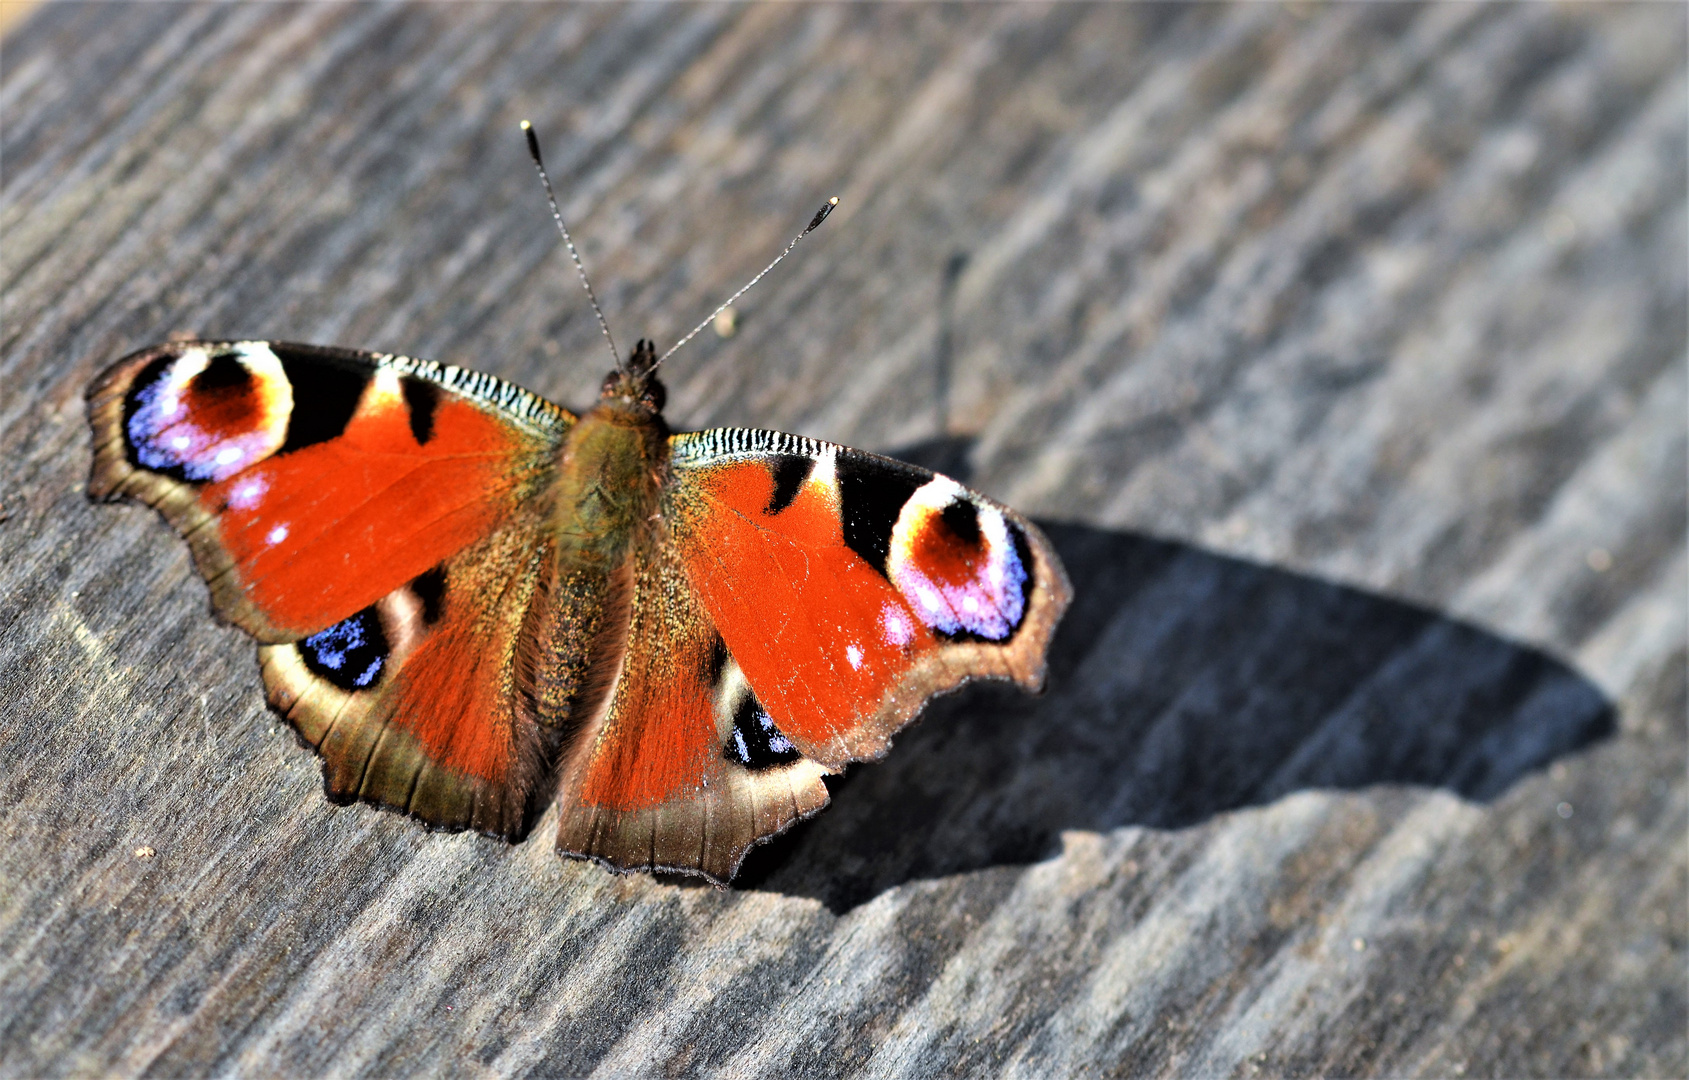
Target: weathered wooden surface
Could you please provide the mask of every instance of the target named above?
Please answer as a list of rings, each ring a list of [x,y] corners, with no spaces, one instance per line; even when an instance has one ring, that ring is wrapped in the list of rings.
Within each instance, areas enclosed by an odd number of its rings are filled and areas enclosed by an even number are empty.
[[[49,5],[12,28],[1,57],[0,676],[0,1074],[864,1074],[1685,1075],[1686,913],[1686,12],[1681,6],[992,7],[211,6]],[[941,702],[883,763],[853,771],[822,818],[757,854],[738,890],[721,892],[558,860],[543,837],[516,848],[322,800],[315,763],[264,710],[250,642],[211,621],[185,549],[148,510],[86,504],[82,386],[112,358],[178,330],[386,348],[475,365],[569,403],[589,400],[605,362],[515,132],[524,115],[543,132],[565,205],[620,335],[671,339],[759,266],[825,194],[845,198],[836,218],[744,304],[737,338],[703,337],[666,372],[677,425],[758,424],[946,462],[1048,524],[1080,590],[1042,699],[987,689]]]

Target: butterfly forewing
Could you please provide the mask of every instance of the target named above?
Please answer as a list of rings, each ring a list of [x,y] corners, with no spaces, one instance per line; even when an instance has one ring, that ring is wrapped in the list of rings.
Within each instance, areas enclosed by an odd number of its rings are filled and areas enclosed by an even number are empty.
[[[949,479],[892,459],[781,433],[733,429],[674,436],[673,479],[667,502],[674,545],[694,589],[769,715],[802,754],[831,768],[883,755],[890,735],[912,718],[928,698],[976,677],[1000,677],[1036,690],[1042,682],[1048,639],[1070,595],[1065,576],[1048,542],[1031,522]]]

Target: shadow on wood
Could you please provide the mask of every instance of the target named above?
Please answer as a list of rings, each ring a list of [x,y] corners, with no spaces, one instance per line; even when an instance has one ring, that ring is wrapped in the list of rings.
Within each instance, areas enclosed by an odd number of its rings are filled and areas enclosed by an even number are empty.
[[[1046,694],[1033,698],[1001,685],[972,688],[934,703],[884,760],[829,780],[833,807],[749,856],[736,886],[814,897],[843,912],[905,881],[1037,861],[1056,853],[1062,830],[1104,831],[1134,825],[1174,829],[1306,789],[1356,789],[1393,783],[1442,787],[1468,799],[1490,800],[1525,774],[1616,731],[1612,706],[1592,683],[1541,651],[1398,600],[1166,541],[1070,524],[1040,523],[1064,558],[1077,596],[1052,646]],[[942,438],[895,455],[966,476],[967,441]]]

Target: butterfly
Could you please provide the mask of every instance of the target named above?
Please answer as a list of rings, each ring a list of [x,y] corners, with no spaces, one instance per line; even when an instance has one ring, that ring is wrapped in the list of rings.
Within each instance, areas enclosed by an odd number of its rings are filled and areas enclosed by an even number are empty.
[[[327,798],[395,809],[436,827],[521,841],[553,799],[559,808],[557,850],[625,871],[658,869],[729,882],[749,849],[827,805],[826,775],[881,755],[930,698],[981,677],[1041,687],[1049,640],[1071,590],[1050,542],[1028,519],[946,477],[896,460],[797,435],[738,428],[670,433],[654,347],[644,341],[605,378],[597,404],[578,415],[489,374],[404,356],[261,340],[170,342],[129,354],[96,378],[85,395],[94,444],[89,497],[135,499],[157,508],[187,542],[218,616],[256,637],[267,701],[321,757]]]

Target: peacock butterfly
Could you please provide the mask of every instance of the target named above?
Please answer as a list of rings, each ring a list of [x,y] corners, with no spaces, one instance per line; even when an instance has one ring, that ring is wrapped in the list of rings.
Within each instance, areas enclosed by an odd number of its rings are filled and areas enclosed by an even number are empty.
[[[327,797],[397,809],[436,827],[521,840],[550,799],[559,803],[558,851],[625,870],[673,870],[727,883],[749,848],[826,806],[824,775],[881,755],[930,698],[976,678],[1004,678],[1037,690],[1051,634],[1071,595],[1054,549],[1031,521],[952,480],[911,464],[800,436],[744,428],[669,433],[654,348],[643,340],[624,364],[604,326],[616,363],[595,406],[579,417],[526,390],[473,370],[395,355],[267,341],[177,341],[137,351],[108,368],[86,391],[93,442],[90,498],[134,498],[156,507],[188,543],[217,615],[256,637],[268,701],[322,758]],[[557,213],[531,128],[529,148]]]

